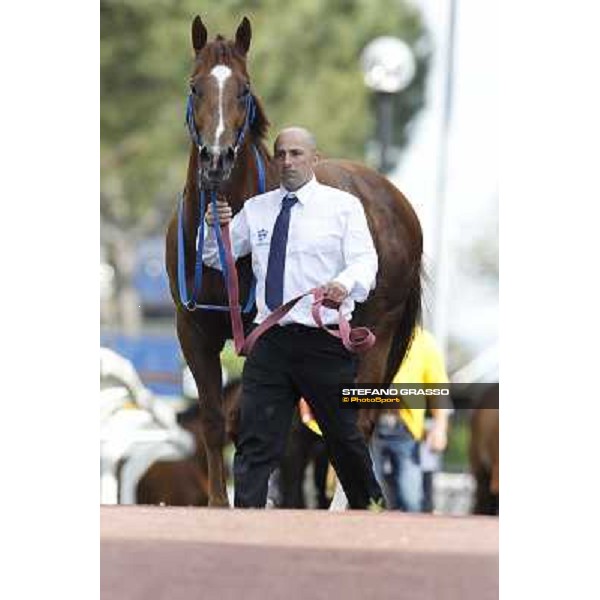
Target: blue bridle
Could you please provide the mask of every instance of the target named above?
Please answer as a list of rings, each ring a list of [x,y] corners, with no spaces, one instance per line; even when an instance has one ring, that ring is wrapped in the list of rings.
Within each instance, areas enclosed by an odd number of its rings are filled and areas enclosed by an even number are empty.
[[[187,310],[192,311],[199,309],[223,311],[230,311],[230,306],[198,304],[197,299],[201,291],[203,271],[202,257],[204,242],[204,218],[206,207],[206,192],[199,181],[199,222],[196,237],[196,259],[194,275],[194,284],[191,296],[188,291],[186,279],[184,236],[184,213],[183,209],[184,199],[183,193],[180,193],[178,213],[178,236],[177,245],[178,267],[178,284],[180,300]],[[247,131],[254,122],[256,111],[255,100],[249,92],[246,97],[246,114],[244,122],[238,133],[234,149],[235,155],[243,142]],[[200,148],[202,144],[202,139],[196,128],[194,117],[192,93],[188,97],[186,112],[186,122],[192,141]],[[216,220],[213,225],[216,237],[221,267],[224,279],[228,282],[228,268],[223,241],[219,224]],[[258,173],[258,195],[266,192],[266,181],[264,161],[255,145],[251,144],[253,151]],[[253,276],[250,292],[242,313],[250,313],[254,306],[256,281]],[[216,202],[217,198],[216,190],[212,189],[210,193],[210,200],[213,210],[213,214],[217,214]]]
[[[237,155],[237,151],[243,142],[246,132],[254,122],[256,113],[256,104],[253,95],[248,91],[245,96],[245,120],[239,130],[234,147],[234,151]],[[203,145],[201,136],[197,130],[194,117],[193,104],[193,94],[189,93],[186,108],[186,123],[192,140],[198,148],[202,148]]]

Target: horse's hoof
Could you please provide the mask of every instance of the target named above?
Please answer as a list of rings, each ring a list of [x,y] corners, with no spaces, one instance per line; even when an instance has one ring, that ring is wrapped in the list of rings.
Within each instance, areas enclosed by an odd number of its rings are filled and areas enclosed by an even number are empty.
[[[224,499],[220,499],[216,498],[214,499],[210,499],[208,505],[209,508],[230,508],[230,506],[229,502],[226,498]]]

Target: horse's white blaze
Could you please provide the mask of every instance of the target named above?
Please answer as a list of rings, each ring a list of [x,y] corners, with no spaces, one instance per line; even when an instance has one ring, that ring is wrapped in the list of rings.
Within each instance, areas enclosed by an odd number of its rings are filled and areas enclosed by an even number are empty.
[[[224,65],[217,65],[212,69],[211,74],[217,80],[218,90],[218,105],[219,117],[213,143],[217,148],[219,145],[219,140],[224,130],[223,111],[223,91],[225,83],[228,78],[232,73],[231,69]]]

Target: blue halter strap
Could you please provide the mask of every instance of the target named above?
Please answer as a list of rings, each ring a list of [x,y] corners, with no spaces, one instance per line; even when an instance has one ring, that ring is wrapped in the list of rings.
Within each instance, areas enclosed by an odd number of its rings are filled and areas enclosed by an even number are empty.
[[[256,103],[252,94],[248,92],[245,97],[245,117],[244,122],[238,131],[234,147],[236,154],[238,149],[242,145],[246,132],[254,121],[256,113]],[[186,124],[191,138],[195,145],[200,148],[203,146],[202,138],[196,127],[194,116],[193,103],[193,94],[189,93],[186,108]]]

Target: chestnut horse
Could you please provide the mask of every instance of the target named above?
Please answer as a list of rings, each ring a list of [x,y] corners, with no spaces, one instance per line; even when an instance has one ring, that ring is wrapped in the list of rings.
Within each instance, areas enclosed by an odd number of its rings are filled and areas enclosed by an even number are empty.
[[[471,436],[469,448],[469,454],[471,470],[476,482],[475,504],[473,510],[475,514],[494,515],[499,515],[499,408],[488,408],[492,406],[498,406],[499,400],[499,383],[494,383],[488,387],[474,408],[471,419]]]
[[[193,435],[196,448],[193,456],[180,460],[154,462],[139,481],[136,491],[136,504],[163,504],[169,506],[205,506],[209,499],[207,455],[204,440],[202,422],[199,417],[199,406],[196,404],[176,416],[178,424]],[[223,388],[223,405],[228,425],[235,428],[237,418],[241,385],[239,380],[232,380]],[[227,439],[235,440],[236,430],[227,430]]]
[[[195,57],[190,83],[187,119],[192,139],[182,206],[182,254],[185,259],[184,282],[178,280],[178,212],[174,214],[168,226],[166,241],[166,266],[176,310],[177,331],[183,353],[197,386],[208,465],[210,506],[228,506],[222,450],[226,442],[225,416],[222,408],[220,352],[232,333],[228,313],[202,309],[189,310],[180,295],[181,283],[191,290],[194,286],[197,230],[203,216],[198,201],[200,190],[214,190],[231,205],[234,214],[240,211],[245,200],[259,193],[260,172],[267,191],[279,185],[274,164],[265,144],[268,122],[263,107],[252,87],[246,64],[251,38],[251,23],[244,17],[232,41],[219,36],[207,44],[207,30],[198,15],[192,23],[192,41]],[[421,278],[422,234],[418,218],[406,198],[383,176],[360,164],[345,160],[323,160],[316,166],[315,173],[319,182],[351,192],[362,201],[379,259],[376,287],[365,303],[357,305],[351,324],[369,326],[377,336],[376,345],[360,357],[358,382],[389,384],[404,356],[421,311]],[[220,271],[201,265],[203,280],[197,296],[198,303],[227,305],[226,287]],[[250,257],[242,257],[237,263],[242,306],[250,293],[252,277]],[[362,411],[359,423],[366,434],[374,421],[367,411]],[[244,314],[245,326],[250,323],[255,314]]]

